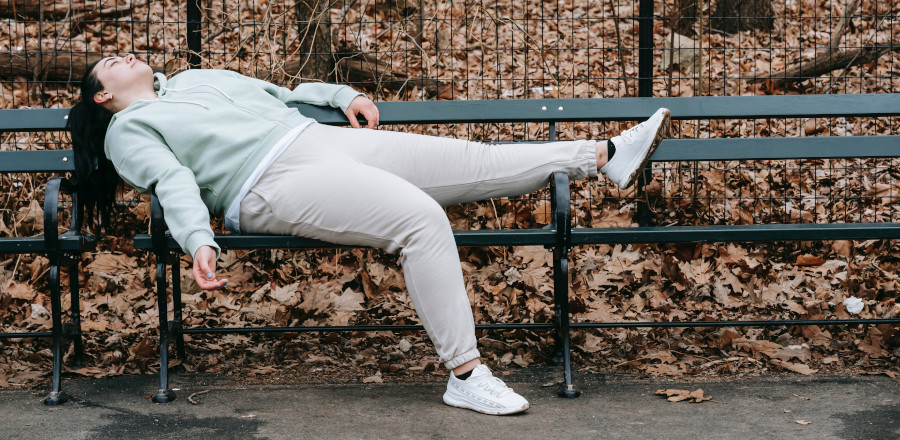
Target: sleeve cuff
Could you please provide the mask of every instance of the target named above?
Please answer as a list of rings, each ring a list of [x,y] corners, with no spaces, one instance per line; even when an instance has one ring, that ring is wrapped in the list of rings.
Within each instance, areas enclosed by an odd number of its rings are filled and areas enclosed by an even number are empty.
[[[199,248],[204,245],[212,247],[216,250],[216,258],[218,259],[221,253],[221,248],[215,243],[214,238],[210,233],[203,231],[197,231],[190,235],[183,245],[183,250],[193,258]]]
[[[342,86],[340,90],[336,93],[332,101],[335,107],[339,107],[345,113],[347,109],[352,101],[358,96],[365,96],[365,94],[357,91],[352,88],[348,86]]]

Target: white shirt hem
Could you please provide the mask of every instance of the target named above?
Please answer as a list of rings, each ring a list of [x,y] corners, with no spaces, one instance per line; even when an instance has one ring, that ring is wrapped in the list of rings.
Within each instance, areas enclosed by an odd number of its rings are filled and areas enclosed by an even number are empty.
[[[245,182],[237,196],[227,209],[225,215],[225,228],[234,233],[240,233],[240,205],[242,200],[272,164],[296,139],[308,126],[312,124],[312,120],[307,122],[293,129],[281,138],[269,152],[264,157]]]

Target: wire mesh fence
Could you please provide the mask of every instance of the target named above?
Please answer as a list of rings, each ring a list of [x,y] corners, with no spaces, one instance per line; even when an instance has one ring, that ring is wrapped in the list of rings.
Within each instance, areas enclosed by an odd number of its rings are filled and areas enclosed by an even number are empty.
[[[328,81],[350,84],[378,100],[572,98],[820,93],[891,93],[900,89],[897,21],[900,6],[891,2],[759,0],[749,2],[685,0],[673,1],[467,1],[363,0],[238,1],[208,0],[172,1],[2,0],[0,10],[0,108],[65,107],[77,99],[77,84],[90,61],[132,51],[159,71],[170,75],[192,67],[230,69],[287,86],[303,81]],[[676,122],[676,134],[686,138],[878,134],[897,134],[897,118],[864,120],[745,120]],[[499,142],[548,139],[546,124],[509,124],[478,127],[390,127],[397,129]],[[560,139],[611,137],[629,123],[561,125]],[[660,169],[665,189],[675,174],[684,182],[687,170],[728,170],[732,165],[708,163]],[[2,141],[4,149],[46,148],[41,135],[9,134]],[[725,212],[727,205],[759,205],[725,197],[720,205],[703,210]],[[868,177],[873,184],[896,186],[888,172]],[[588,199],[609,199],[613,188],[595,189]],[[815,171],[820,174],[846,171],[829,163]],[[623,206],[635,205],[627,194],[616,193]],[[664,223],[681,209],[656,215]],[[713,200],[692,194],[690,205]],[[664,199],[686,191],[674,188],[666,190]]]

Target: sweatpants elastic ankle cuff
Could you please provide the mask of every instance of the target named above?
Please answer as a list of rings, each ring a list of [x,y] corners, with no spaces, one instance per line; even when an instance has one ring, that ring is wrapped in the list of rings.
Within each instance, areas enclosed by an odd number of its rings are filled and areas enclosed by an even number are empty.
[[[476,349],[472,349],[461,354],[446,362],[445,363],[445,367],[450,370],[460,366],[472,360],[480,357],[480,352]]]
[[[584,164],[582,169],[585,173],[585,178],[593,178],[597,177],[599,171],[596,165],[597,163],[597,151],[600,141],[596,140],[581,140],[582,145],[581,149],[578,153],[578,161]]]

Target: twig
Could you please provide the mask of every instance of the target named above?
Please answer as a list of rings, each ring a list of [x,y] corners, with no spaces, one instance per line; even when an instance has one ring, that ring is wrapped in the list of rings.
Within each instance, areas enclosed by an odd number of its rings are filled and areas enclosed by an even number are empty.
[[[624,47],[623,46],[619,26],[619,18],[616,10],[611,0],[608,0],[609,7],[611,9],[615,26],[617,44],[621,79],[624,84],[627,96],[628,92],[628,86],[625,68],[625,62],[623,52]]]
[[[502,225],[501,220],[494,202],[494,198],[491,198],[490,200],[494,213],[497,226],[498,229],[502,229]]]
[[[650,359],[654,358],[650,356],[645,356],[643,357],[637,358],[621,362],[612,366],[612,368],[617,368],[624,365],[634,362],[644,360]]]
[[[195,398],[199,396],[210,392],[210,390],[206,390],[202,391],[196,392],[190,395],[187,399],[191,404],[195,405],[199,404],[199,400]]]
[[[832,50],[837,48],[850,22],[852,16],[860,4],[860,0],[852,0],[845,10],[841,21],[839,24],[837,29],[831,37],[830,47]]]
[[[494,17],[490,12],[483,9],[480,10],[487,15],[490,19],[496,23],[507,23],[518,29],[523,36],[523,42],[527,45],[529,45],[538,52],[540,59],[540,63],[543,65],[544,73],[549,73],[553,71],[548,64],[544,55],[544,48],[542,44],[538,42],[518,23],[509,18],[504,17],[500,18]],[[551,75],[550,76],[556,84],[557,90],[561,88],[558,75]],[[527,93],[527,86],[524,92]]]
[[[832,78],[832,80],[822,93],[825,94],[829,93],[835,83],[834,80],[842,78],[847,72],[854,64],[859,55],[863,52],[861,51],[854,56],[837,76]],[[884,22],[888,17],[894,18],[894,16],[885,16],[880,22],[876,24],[874,32],[869,37],[866,42],[867,45],[877,33],[878,30]]]

